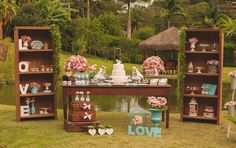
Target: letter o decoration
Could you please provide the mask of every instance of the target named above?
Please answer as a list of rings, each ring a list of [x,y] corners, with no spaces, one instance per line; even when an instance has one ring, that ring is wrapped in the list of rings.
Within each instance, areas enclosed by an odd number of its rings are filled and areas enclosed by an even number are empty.
[[[19,63],[19,71],[22,72],[28,72],[29,70],[29,62],[23,61]]]

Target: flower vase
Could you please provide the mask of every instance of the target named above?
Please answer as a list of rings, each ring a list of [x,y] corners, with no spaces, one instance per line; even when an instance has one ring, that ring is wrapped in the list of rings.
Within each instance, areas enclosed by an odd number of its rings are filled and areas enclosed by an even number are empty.
[[[191,51],[195,51],[196,45],[195,47],[196,42],[192,42],[190,47],[191,49]]]
[[[235,115],[235,106],[229,106],[227,107],[228,111],[228,115],[233,116]]]
[[[35,86],[31,88],[31,93],[38,93],[39,87],[37,86]]]
[[[73,72],[72,76],[77,79],[79,79],[79,78],[81,74],[81,72],[77,70],[73,71]]]
[[[218,72],[218,68],[217,65],[208,65],[208,73],[212,73],[216,74]]]
[[[236,89],[236,77],[231,77],[231,89]]]
[[[163,110],[150,108],[148,109],[151,113],[151,122],[153,123],[154,127],[158,127],[158,124],[161,120],[161,115],[162,111]]]
[[[34,103],[32,103],[31,110],[31,114],[35,114],[36,113]]]
[[[23,47],[28,47],[28,41],[23,41]]]

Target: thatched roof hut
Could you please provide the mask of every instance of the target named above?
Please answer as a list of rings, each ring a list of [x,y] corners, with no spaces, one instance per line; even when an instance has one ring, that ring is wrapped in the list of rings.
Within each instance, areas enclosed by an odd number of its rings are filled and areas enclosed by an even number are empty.
[[[179,32],[177,28],[175,27],[171,27],[164,31],[145,40],[139,44],[139,48],[141,48],[143,50],[167,51],[169,51],[178,50],[179,36]]]

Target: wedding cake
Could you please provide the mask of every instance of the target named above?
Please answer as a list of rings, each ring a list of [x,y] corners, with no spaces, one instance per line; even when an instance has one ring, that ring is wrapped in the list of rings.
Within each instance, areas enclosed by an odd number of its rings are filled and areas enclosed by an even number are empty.
[[[121,64],[121,61],[117,60],[116,59],[116,64],[113,64],[113,68],[111,77],[114,83],[124,83],[128,81],[128,76],[126,76],[126,73],[124,69],[124,64]]]

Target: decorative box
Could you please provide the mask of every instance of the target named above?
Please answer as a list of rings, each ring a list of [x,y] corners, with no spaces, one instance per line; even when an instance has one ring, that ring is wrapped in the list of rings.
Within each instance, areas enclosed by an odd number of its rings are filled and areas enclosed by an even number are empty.
[[[163,79],[159,79],[159,81],[158,85],[161,86],[166,86],[168,83],[168,79],[166,78],[161,78]]]
[[[73,111],[87,111],[94,110],[95,106],[94,103],[86,101],[71,101],[70,104],[70,110]]]
[[[212,106],[206,106],[204,112],[203,111],[203,116],[209,118],[214,118],[214,114],[215,116],[214,111],[214,107]]]
[[[96,120],[96,111],[70,111],[69,114],[69,121],[78,122],[92,121]]]
[[[159,85],[158,84],[158,79],[151,79],[150,81],[150,85],[155,86]]]

